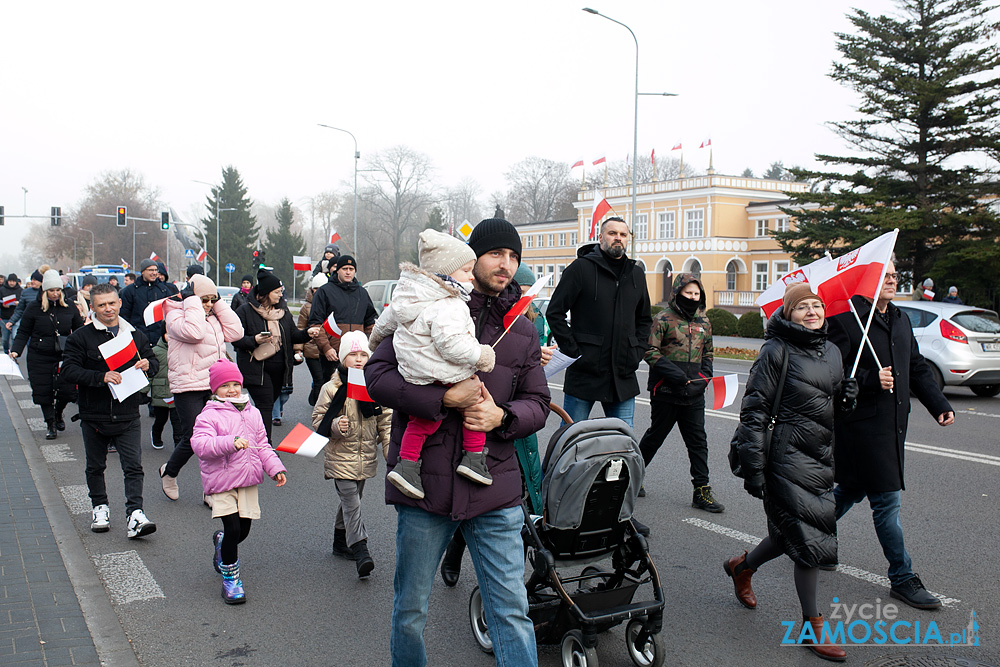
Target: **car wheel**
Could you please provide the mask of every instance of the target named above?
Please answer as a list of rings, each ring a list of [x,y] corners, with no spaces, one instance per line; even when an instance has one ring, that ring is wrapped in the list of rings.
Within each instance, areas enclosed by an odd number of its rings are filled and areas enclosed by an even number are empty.
[[[969,388],[978,396],[983,397],[994,397],[1000,394],[1000,384],[994,384],[990,385],[973,386]]]

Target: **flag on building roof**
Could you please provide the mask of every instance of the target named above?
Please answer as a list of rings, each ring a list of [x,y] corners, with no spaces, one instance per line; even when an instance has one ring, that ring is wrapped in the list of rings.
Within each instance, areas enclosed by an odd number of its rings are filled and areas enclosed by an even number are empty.
[[[682,142],[678,141],[671,149],[672,151],[677,150],[681,150],[682,148]]]
[[[374,402],[368,393],[363,369],[355,368],[349,368],[347,382],[347,397],[361,401],[370,402]]]
[[[607,162],[606,161],[606,157],[603,157],[603,156],[591,162],[593,166],[595,166],[599,164]]]
[[[309,457],[314,457],[327,445],[328,439],[314,432],[299,422],[284,439],[276,446],[274,450]]]
[[[699,147],[699,148],[703,148],[710,147],[711,145],[711,139],[709,138],[705,138],[701,143]]]
[[[527,309],[532,300],[537,296],[552,277],[552,274],[547,274],[535,281],[535,282],[506,313],[503,318],[503,325],[505,330],[509,329],[518,316],[522,315]]]
[[[578,167],[582,167],[584,166],[584,162],[583,158],[581,158],[577,160],[571,165],[571,169],[574,169]]]
[[[293,256],[293,268],[297,271],[312,271],[312,266],[311,257],[307,256]]]
[[[138,356],[138,351],[130,331],[121,331],[116,337],[98,346],[98,348],[105,360],[110,370],[114,371],[126,364]]]

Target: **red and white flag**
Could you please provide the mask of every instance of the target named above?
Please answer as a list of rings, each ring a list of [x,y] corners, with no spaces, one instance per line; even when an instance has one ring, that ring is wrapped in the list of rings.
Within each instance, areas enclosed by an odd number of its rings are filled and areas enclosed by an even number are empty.
[[[799,282],[810,282],[810,276],[818,269],[833,259],[829,256],[825,256],[805,266],[795,270],[781,277],[758,296],[755,302],[764,312],[766,320],[782,305],[784,293],[787,286]]]
[[[815,292],[825,304],[825,316],[830,317],[850,311],[849,299],[858,294],[875,302],[880,291],[884,277],[885,268],[891,258],[898,232],[894,230],[883,235],[848,253],[823,264],[811,273],[809,281]]]
[[[347,397],[361,401],[374,402],[368,393],[363,369],[355,368],[349,368],[347,382]]]
[[[311,271],[312,269],[311,257],[307,256],[293,256],[293,266],[295,271]]]
[[[201,262],[202,262],[206,259],[208,254],[206,249],[202,248],[196,257],[196,261]]]
[[[335,319],[335,313],[331,312],[327,319],[323,323],[322,327],[327,334],[331,336],[338,336],[342,335],[342,331]]]
[[[651,152],[651,161],[655,166],[655,148],[653,148]]]
[[[328,242],[329,244],[333,244],[337,242],[341,238],[338,232],[334,229],[335,230],[331,230],[330,238]]]
[[[603,156],[591,162],[593,166],[595,166],[599,164],[607,162],[606,161],[606,157],[603,157]]]
[[[738,391],[738,378],[737,374],[730,374],[728,375],[718,376],[711,378],[714,396],[712,410],[719,410],[730,405],[735,401]]]
[[[682,142],[678,141],[672,148],[671,150],[673,151],[682,149]]]
[[[607,213],[611,210],[611,206],[602,195],[602,199],[595,205],[592,216],[592,220],[590,229],[589,240],[594,240],[596,237],[598,227],[600,222]]]
[[[6,308],[7,307],[11,307],[15,305],[18,300],[16,294],[9,294],[11,295],[4,296],[2,300],[2,306]]]
[[[581,158],[577,160],[571,165],[571,169],[574,169],[578,167],[582,167],[584,166],[584,162],[583,158]]]
[[[172,405],[175,401],[175,399],[173,395],[168,396],[162,399],[165,404],[168,405]]]
[[[160,260],[160,258],[156,255],[155,251],[153,252],[152,252],[149,258],[155,262],[161,261]]]
[[[552,274],[547,274],[537,280],[506,313],[503,318],[503,325],[505,330],[509,329],[518,316],[522,315],[527,309],[532,300],[537,296],[552,277]]]
[[[709,138],[705,138],[701,143],[699,147],[700,148],[704,148],[709,147],[713,144],[711,144],[711,139]]]
[[[922,294],[922,298],[926,300],[933,301],[935,294],[932,290],[924,289]]]
[[[314,457],[327,445],[328,439],[314,432],[299,422],[284,439],[276,446],[274,450],[309,457]]]
[[[109,369],[113,371],[128,363],[139,355],[133,338],[130,332],[121,331],[115,338],[98,346],[98,348],[109,367]]]
[[[169,297],[163,299],[157,300],[147,305],[143,312],[143,318],[145,326],[149,326],[164,319],[164,303]]]

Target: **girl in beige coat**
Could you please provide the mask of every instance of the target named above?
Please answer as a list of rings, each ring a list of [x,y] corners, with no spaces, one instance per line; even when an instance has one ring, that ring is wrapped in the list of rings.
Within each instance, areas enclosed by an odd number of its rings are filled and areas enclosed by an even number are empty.
[[[375,567],[367,547],[367,532],[361,516],[361,499],[366,480],[375,476],[378,469],[378,449],[381,445],[383,459],[388,452],[392,411],[369,402],[357,401],[346,396],[347,368],[363,368],[369,357],[367,336],[361,331],[352,331],[344,334],[341,340],[339,353],[340,365],[330,381],[323,385],[313,412],[313,427],[320,435],[330,438],[324,453],[324,478],[334,480],[340,501],[335,523],[333,553],[355,562],[359,577],[367,577]]]

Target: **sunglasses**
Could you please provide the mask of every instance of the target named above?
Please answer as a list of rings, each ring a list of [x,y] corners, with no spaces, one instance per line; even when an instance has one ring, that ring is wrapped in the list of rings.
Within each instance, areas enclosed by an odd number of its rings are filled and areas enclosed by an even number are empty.
[[[214,304],[221,298],[217,295],[212,296],[202,296],[200,301],[204,304],[210,303]]]

